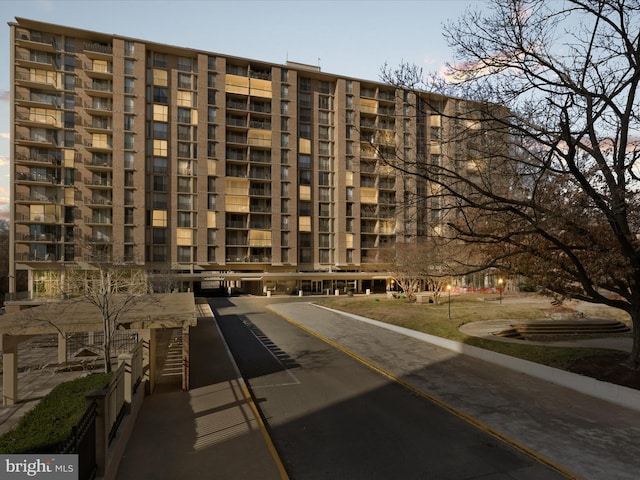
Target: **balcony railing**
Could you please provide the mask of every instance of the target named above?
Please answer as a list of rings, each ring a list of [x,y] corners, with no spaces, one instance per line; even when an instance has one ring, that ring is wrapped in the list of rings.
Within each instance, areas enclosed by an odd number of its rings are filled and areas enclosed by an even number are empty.
[[[86,51],[104,54],[111,55],[113,54],[113,49],[111,45],[98,43],[94,42],[84,42],[84,50]]]

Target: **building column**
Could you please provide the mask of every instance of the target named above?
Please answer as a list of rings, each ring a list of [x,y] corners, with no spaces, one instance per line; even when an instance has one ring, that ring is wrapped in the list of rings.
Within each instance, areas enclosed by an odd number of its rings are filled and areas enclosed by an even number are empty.
[[[63,363],[67,362],[68,358],[68,350],[67,335],[64,333],[58,333],[58,363]]]
[[[143,354],[143,371],[144,373],[143,378],[146,380],[147,390],[146,394],[150,394],[154,391],[156,380],[157,358],[157,350],[156,329],[150,328],[140,330],[139,334],[144,343]]]
[[[189,390],[190,373],[190,348],[189,350],[190,338],[189,336],[190,332],[190,327],[187,325],[183,325],[182,330],[182,388],[185,392]]]
[[[33,337],[29,335],[16,335],[2,334],[1,339],[2,343],[1,347],[3,354],[3,405],[6,406],[14,405],[18,400],[18,348],[20,343]]]

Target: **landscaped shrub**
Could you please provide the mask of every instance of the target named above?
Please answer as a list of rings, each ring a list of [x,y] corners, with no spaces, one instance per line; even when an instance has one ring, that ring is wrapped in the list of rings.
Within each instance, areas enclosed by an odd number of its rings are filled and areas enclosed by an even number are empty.
[[[108,383],[111,374],[99,373],[93,374],[60,384],[47,395],[31,410],[22,417],[15,428],[0,437],[0,453],[4,454],[13,453],[56,453],[58,445],[70,435],[73,426],[79,422],[87,407],[85,397],[88,392],[105,388]]]

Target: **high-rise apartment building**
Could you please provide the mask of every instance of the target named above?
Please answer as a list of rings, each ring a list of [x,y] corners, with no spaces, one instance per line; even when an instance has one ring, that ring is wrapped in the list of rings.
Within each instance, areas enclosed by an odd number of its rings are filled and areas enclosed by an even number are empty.
[[[11,291],[16,295],[16,274],[27,271],[29,296],[51,294],[67,268],[83,268],[95,261],[130,262],[158,272],[172,272],[194,289],[214,282],[242,282],[243,287],[254,292],[301,290],[316,292],[346,288],[384,290],[387,279],[379,251],[408,236],[420,235],[438,221],[438,205],[413,202],[414,195],[430,187],[412,178],[401,177],[385,160],[409,156],[440,163],[444,148],[450,148],[446,118],[438,113],[454,109],[459,100],[425,93],[425,100],[386,84],[324,73],[317,67],[290,62],[282,65],[49,24],[20,18],[10,24],[11,44]],[[429,105],[430,111],[415,110],[417,100]]]

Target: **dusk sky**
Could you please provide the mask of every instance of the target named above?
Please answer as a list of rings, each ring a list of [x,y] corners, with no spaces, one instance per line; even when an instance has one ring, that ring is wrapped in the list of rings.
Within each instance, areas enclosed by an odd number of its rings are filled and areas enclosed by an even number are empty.
[[[9,219],[10,149],[9,93],[10,89],[10,43],[8,23],[19,17],[156,42],[281,64],[288,60],[320,66],[323,72],[370,80],[379,80],[383,64],[395,65],[406,62],[423,67],[425,72],[439,71],[447,61],[453,61],[452,54],[442,37],[442,23],[449,19],[457,19],[469,5],[482,8],[483,0],[373,1],[362,0],[218,1],[181,1],[22,0],[2,2],[0,17],[4,25],[0,57],[0,218]]]

